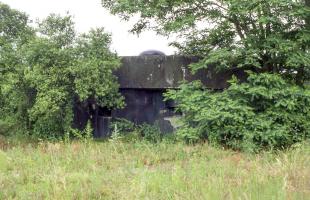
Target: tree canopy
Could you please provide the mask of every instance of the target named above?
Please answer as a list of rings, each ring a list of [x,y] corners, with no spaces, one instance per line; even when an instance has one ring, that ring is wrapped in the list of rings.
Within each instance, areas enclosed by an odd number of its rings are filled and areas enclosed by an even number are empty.
[[[207,67],[210,64],[216,64],[218,69],[224,69],[236,67],[258,71],[278,72],[286,75],[293,79],[297,82],[302,84],[309,74],[310,52],[309,54],[310,34],[309,22],[310,16],[309,0],[219,0],[170,0],[150,1],[138,0],[134,1],[130,0],[105,0],[101,3],[112,12],[127,20],[131,17],[138,15],[139,19],[131,31],[139,33],[144,29],[151,29],[155,30],[159,33],[168,35],[172,33],[178,34],[186,41],[181,43],[174,43],[181,51],[181,53],[186,54],[200,56],[204,58],[201,62],[193,66],[194,71],[198,69]]]
[[[118,83],[112,72],[119,67],[120,62],[116,54],[110,51],[111,37],[101,28],[91,30],[87,33],[81,34],[76,33],[71,15],[62,16],[51,14],[43,20],[38,22],[36,26],[30,26],[27,15],[23,13],[10,8],[6,5],[0,4],[0,38],[1,44],[0,51],[0,66],[1,70],[0,91],[1,114],[0,121],[0,130],[10,128],[20,129],[42,137],[51,138],[61,137],[72,130],[73,120],[73,109],[77,104],[83,106],[86,111],[90,103],[98,107],[117,108],[123,106],[123,99],[118,91]]]

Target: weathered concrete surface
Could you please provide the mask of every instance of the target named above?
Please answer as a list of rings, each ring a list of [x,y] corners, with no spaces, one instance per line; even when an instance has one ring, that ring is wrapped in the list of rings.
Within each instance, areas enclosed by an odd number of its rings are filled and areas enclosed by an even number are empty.
[[[167,133],[173,131],[173,117],[178,116],[174,111],[175,106],[174,102],[164,102],[163,93],[168,89],[177,89],[182,81],[187,80],[187,81],[200,80],[206,86],[213,89],[223,89],[228,87],[227,79],[228,81],[233,74],[244,80],[246,76],[243,71],[233,70],[217,73],[212,65],[208,69],[200,70],[194,75],[190,73],[189,64],[199,61],[196,57],[176,56],[146,56],[142,56],[122,57],[122,67],[114,73],[118,78],[120,85],[120,92],[125,98],[126,107],[122,109],[107,111],[107,109],[98,107],[92,108],[96,102],[89,103],[92,105],[79,105],[76,102],[74,123],[77,128],[82,129],[85,127],[87,120],[90,120],[94,129],[94,137],[104,137],[109,136],[111,131],[109,125],[112,118],[124,118],[138,124],[146,123],[158,125],[163,133]]]
[[[121,94],[125,97],[126,106],[124,109],[112,110],[112,118],[124,118],[138,124],[146,123],[151,124],[157,124],[163,133],[173,132],[173,128],[168,120],[164,119],[167,117],[171,117],[175,115],[174,108],[169,106],[164,100],[163,94],[166,90],[144,89],[125,89],[120,89]]]
[[[211,66],[206,69],[198,71],[195,75],[191,74],[189,67],[189,63],[194,63],[198,61],[198,59],[194,57],[180,56],[131,56],[127,57],[122,57],[122,65],[120,69],[114,74],[119,78],[120,87],[123,89],[157,89],[178,88],[181,81],[185,80],[189,81],[196,80],[201,80],[203,84],[210,88],[217,89],[222,89],[228,86],[227,80],[231,78],[232,74],[236,74],[238,76],[245,76],[244,72],[238,71],[228,71],[224,72],[216,73],[214,67]]]

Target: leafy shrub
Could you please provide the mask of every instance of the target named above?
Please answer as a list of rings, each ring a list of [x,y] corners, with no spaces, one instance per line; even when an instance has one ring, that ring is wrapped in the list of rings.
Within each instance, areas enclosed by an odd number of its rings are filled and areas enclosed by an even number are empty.
[[[124,136],[126,137],[121,137],[130,140],[134,140],[141,139],[154,143],[160,142],[162,140],[163,136],[161,132],[157,126],[144,123],[140,125],[135,124],[132,122],[128,120],[122,118],[118,118],[113,121],[111,125],[111,129],[113,130],[112,137],[113,140],[113,134],[119,136]]]
[[[145,124],[140,125],[138,130],[141,136],[146,140],[150,142],[157,143],[161,141],[162,139],[162,134],[158,127],[157,126],[144,123]]]
[[[256,74],[250,74],[246,83],[239,83],[235,78],[231,82],[231,86],[222,92],[213,91],[203,88],[202,84],[198,82],[194,82],[182,85],[180,91],[171,90],[166,94],[166,98],[173,99],[179,103],[178,109],[185,114],[183,118],[184,128],[178,131],[178,136],[189,142],[195,142],[205,139],[212,143],[219,144],[233,149],[251,151],[258,151],[264,149],[282,149],[304,140],[310,137],[310,90],[299,87],[286,81],[278,75],[266,73]]]
[[[57,137],[53,140],[58,140],[61,138],[65,143],[69,143],[73,138],[85,143],[88,143],[93,140],[93,129],[90,120],[88,120],[88,121],[84,129],[85,130],[81,130],[74,128],[70,128],[70,130],[65,133],[62,137]],[[50,140],[52,139],[50,138],[46,138]]]

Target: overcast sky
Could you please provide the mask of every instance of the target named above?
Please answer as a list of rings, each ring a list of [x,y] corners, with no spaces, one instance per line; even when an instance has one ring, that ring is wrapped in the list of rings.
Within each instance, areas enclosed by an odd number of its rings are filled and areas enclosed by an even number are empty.
[[[168,39],[168,38],[156,35],[156,33],[150,31],[144,32],[139,36],[128,33],[132,23],[122,21],[117,17],[112,15],[101,6],[101,0],[0,0],[0,1],[9,5],[13,8],[26,12],[32,20],[45,18],[50,13],[56,13],[64,15],[67,11],[74,16],[74,19],[76,26],[78,32],[86,32],[93,27],[104,27],[108,32],[112,33],[113,44],[112,45],[112,49],[116,51],[120,56],[133,55],[137,55],[145,50],[154,49],[162,51],[168,55],[175,53],[175,49],[168,46],[169,41],[172,41],[172,38]]]

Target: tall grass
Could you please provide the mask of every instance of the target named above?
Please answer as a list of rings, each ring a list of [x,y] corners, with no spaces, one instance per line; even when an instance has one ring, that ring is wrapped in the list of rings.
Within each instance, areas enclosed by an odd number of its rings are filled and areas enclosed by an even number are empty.
[[[204,144],[191,146],[180,143],[173,144],[165,142],[154,144],[141,141],[133,142],[108,141],[104,142],[92,142],[49,143],[45,142],[37,143],[9,143],[7,139],[1,138],[0,143],[0,199],[148,199],[269,199],[310,199],[310,145],[303,145],[287,152],[273,153],[264,153],[253,155],[218,149]]]

